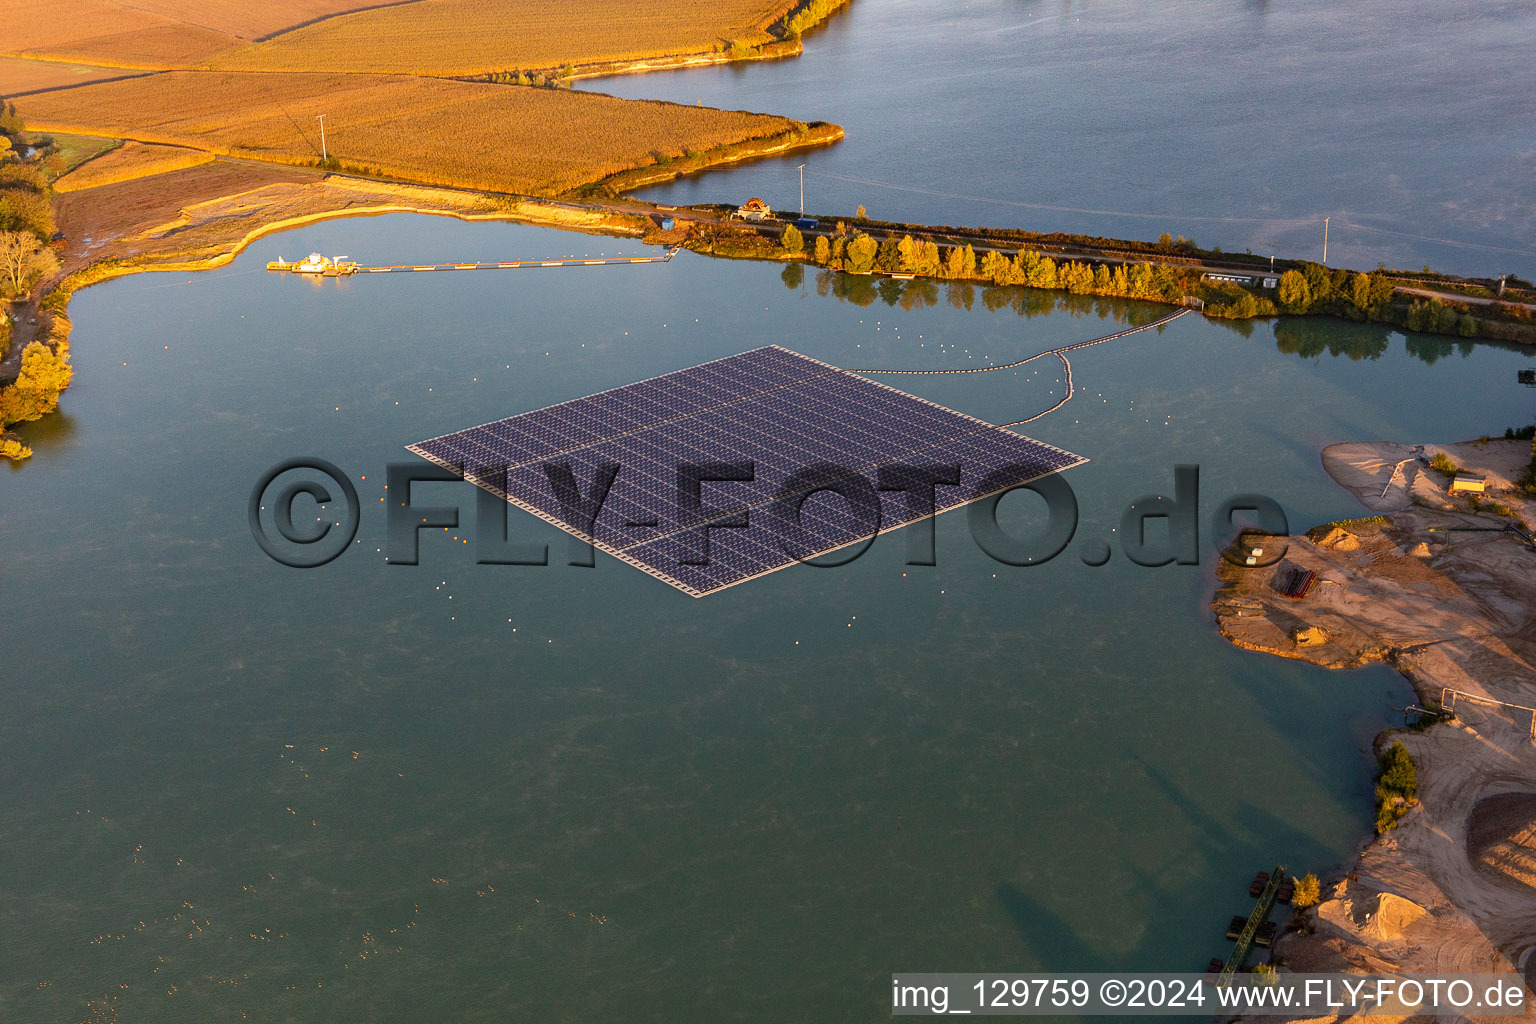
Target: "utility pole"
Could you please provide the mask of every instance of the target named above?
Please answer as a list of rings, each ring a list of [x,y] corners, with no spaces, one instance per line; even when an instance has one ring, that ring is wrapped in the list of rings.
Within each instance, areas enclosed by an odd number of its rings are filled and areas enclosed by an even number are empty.
[[[799,210],[802,217],[805,215],[804,192],[804,177],[803,173],[805,165],[803,162],[799,167],[800,193],[800,203]]]
[[[1325,229],[1324,236],[1323,252],[1322,261],[1323,265],[1327,265],[1328,228],[1330,217],[1325,217],[1324,224]]]
[[[316,116],[320,126],[320,134],[322,145],[322,162],[328,162],[328,155],[326,147],[324,123],[324,114]]]

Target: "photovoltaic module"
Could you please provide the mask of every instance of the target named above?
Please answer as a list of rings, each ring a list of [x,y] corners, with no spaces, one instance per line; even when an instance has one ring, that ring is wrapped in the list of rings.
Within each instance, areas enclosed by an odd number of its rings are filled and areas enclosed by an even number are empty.
[[[1078,456],[778,346],[769,346],[414,444],[407,449],[694,597],[701,597],[1088,461]],[[933,485],[931,508],[912,500],[911,490],[876,488],[907,473],[911,466],[958,482]],[[593,481],[606,473],[612,481],[595,519],[577,498],[594,498]],[[752,479],[720,480],[721,468],[750,465]],[[679,481],[680,471],[712,481],[693,485],[691,506]],[[804,497],[829,483],[851,497],[866,496],[867,505],[832,494]],[[788,507],[793,526],[786,530],[779,515]]]

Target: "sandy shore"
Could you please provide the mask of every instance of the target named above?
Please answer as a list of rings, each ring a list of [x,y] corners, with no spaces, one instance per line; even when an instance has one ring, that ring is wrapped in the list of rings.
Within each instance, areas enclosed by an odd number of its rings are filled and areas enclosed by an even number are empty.
[[[1381,742],[1402,741],[1418,766],[1419,804],[1397,827],[1366,847],[1344,877],[1325,889],[1322,905],[1302,915],[1307,931],[1283,937],[1274,950],[1282,968],[1300,971],[1376,970],[1409,973],[1522,969],[1536,947],[1536,751],[1533,712],[1505,705],[1536,708],[1536,548],[1506,524],[1536,525],[1536,504],[1512,489],[1530,458],[1530,442],[1497,440],[1443,446],[1360,443],[1333,445],[1323,453],[1324,468],[1376,516],[1317,528],[1304,535],[1262,540],[1268,558],[1285,548],[1279,563],[1258,569],[1222,564],[1212,607],[1223,635],[1241,647],[1340,669],[1380,661],[1396,667],[1411,681],[1421,706],[1447,704],[1456,719],[1423,730],[1386,733]],[[1484,511],[1475,511],[1469,498],[1447,494],[1448,478],[1425,463],[1438,452],[1489,481]],[[1288,599],[1276,589],[1297,568],[1314,570],[1319,582],[1303,601]],[[1485,510],[1492,501],[1506,504],[1519,520]]]

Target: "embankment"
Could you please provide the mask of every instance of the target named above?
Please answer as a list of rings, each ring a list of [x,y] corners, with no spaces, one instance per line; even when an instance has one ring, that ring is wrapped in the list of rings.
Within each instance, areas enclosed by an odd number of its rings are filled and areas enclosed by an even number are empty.
[[[614,195],[667,181],[703,170],[781,154],[797,150],[830,145],[845,137],[843,127],[825,122],[810,122],[772,136],[728,145],[659,162],[649,166],[622,171],[572,191],[571,196]]]

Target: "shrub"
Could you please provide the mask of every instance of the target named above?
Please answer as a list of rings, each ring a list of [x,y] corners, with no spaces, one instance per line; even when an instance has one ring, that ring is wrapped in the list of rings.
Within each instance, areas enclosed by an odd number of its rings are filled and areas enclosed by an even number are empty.
[[[1279,282],[1278,293],[1281,307],[1287,312],[1295,314],[1305,313],[1312,305],[1312,293],[1305,276],[1297,271],[1285,271]]]
[[[33,454],[32,450],[15,436],[0,433],[0,458],[7,458],[18,461],[28,458]]]
[[[1380,770],[1375,791],[1377,802],[1376,828],[1378,833],[1390,832],[1407,813],[1416,800],[1417,786],[1416,768],[1407,750],[1401,742],[1396,742],[1379,757]]]
[[[1459,472],[1459,467],[1443,452],[1438,452],[1433,457],[1430,464],[1435,470],[1448,475],[1454,475]]]
[[[1294,886],[1292,905],[1299,910],[1308,908],[1319,904],[1321,895],[1320,882],[1315,873],[1309,873],[1299,878],[1293,878]]]

